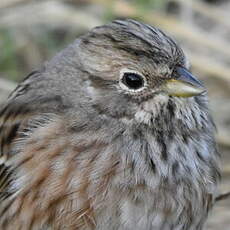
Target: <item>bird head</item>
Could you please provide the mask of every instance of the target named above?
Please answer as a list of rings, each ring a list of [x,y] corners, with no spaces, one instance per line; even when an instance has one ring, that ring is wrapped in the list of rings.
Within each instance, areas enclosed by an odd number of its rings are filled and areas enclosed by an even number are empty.
[[[167,122],[162,121],[161,123],[170,123],[171,115],[177,115],[178,120],[188,121],[190,118],[190,124],[194,114],[200,116],[201,110],[205,110],[205,89],[201,82],[194,76],[190,73],[189,68],[188,61],[182,50],[173,39],[157,28],[148,25],[134,20],[116,20],[110,23],[93,29],[81,37],[50,61],[46,67],[47,78],[55,76],[55,80],[51,84],[59,84],[57,88],[59,94],[67,95],[72,104],[76,104],[79,111],[79,102],[85,106],[93,107],[100,114],[112,118],[119,119],[123,122],[128,123],[140,124],[144,123],[151,126],[160,117],[168,118]],[[189,119],[185,118],[188,114],[192,115]],[[94,115],[95,110],[87,109],[87,111],[93,111]],[[197,122],[193,121],[194,127]]]
[[[167,104],[169,100],[173,103],[186,104],[191,97],[197,96],[205,92],[205,88],[199,80],[188,71],[188,62],[182,50],[173,40],[160,30],[151,26],[132,20],[116,20],[109,24],[103,26],[97,27],[82,37],[78,42],[79,67],[88,74],[88,81],[86,91],[93,99],[98,108],[105,113],[115,116],[131,119],[140,115],[140,113],[147,112],[150,120],[153,113],[159,113],[160,106]]]

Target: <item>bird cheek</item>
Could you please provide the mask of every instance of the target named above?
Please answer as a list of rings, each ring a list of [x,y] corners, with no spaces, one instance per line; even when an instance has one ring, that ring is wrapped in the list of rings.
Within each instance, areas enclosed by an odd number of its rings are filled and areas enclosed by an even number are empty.
[[[163,94],[157,94],[152,98],[142,103],[137,110],[137,111],[135,114],[135,120],[139,123],[143,123],[148,125],[152,125],[152,120],[159,116],[162,112],[162,107],[164,107],[168,102],[168,96]]]

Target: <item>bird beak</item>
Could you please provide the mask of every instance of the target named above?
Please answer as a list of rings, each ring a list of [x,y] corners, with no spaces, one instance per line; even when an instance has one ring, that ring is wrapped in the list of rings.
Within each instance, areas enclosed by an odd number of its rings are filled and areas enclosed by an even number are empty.
[[[162,90],[171,96],[184,97],[190,97],[198,95],[206,91],[202,83],[188,71],[185,68],[181,67],[177,67],[175,73],[175,77],[172,78],[165,81],[162,86]]]

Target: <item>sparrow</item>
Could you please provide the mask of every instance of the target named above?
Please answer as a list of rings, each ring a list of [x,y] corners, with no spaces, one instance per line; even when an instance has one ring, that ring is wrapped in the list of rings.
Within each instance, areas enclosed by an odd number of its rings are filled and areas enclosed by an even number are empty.
[[[220,176],[220,158],[214,137],[215,126],[208,108],[207,91],[202,83],[190,73],[188,59],[175,41],[159,29],[131,19],[115,21],[95,28],[79,38],[41,67],[27,76],[10,95],[0,111],[0,230],[7,230],[134,230],[201,230],[213,205],[217,193]]]

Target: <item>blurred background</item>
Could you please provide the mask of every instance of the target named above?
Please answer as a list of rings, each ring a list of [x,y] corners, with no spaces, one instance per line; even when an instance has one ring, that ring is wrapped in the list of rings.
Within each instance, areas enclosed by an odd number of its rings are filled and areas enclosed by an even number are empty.
[[[230,1],[226,0],[105,0],[0,0],[0,103],[4,101],[11,90],[31,71],[38,68],[44,61],[49,59],[73,40],[93,27],[103,24],[116,18],[134,18],[163,29],[180,43],[191,62],[193,71],[200,79],[204,81],[208,89],[210,98],[210,106],[218,128],[217,138],[223,158],[221,192],[230,192]],[[230,198],[217,203],[207,223],[206,230],[213,230],[217,229],[230,230]]]

